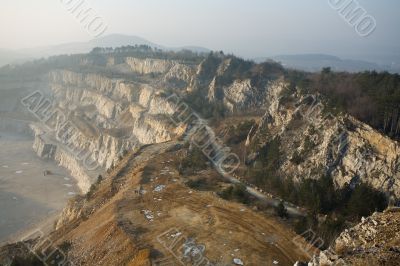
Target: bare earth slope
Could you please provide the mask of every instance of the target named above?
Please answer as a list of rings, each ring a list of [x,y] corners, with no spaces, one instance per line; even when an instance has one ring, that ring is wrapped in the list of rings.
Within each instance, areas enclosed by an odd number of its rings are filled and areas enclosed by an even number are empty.
[[[298,260],[307,261],[307,255],[291,242],[296,235],[275,218],[256,213],[243,205],[222,200],[212,192],[194,191],[184,185],[176,169],[174,160],[178,153],[175,142],[146,146],[137,155],[129,154],[118,166],[99,186],[89,200],[79,196],[66,208],[54,232],[49,237],[55,246],[69,246],[64,250],[68,255],[68,259],[76,265],[151,265],[205,265],[209,262],[215,265],[234,265],[235,258],[247,265],[273,265],[277,263],[281,265],[292,265]],[[142,185],[142,191],[137,190]]]

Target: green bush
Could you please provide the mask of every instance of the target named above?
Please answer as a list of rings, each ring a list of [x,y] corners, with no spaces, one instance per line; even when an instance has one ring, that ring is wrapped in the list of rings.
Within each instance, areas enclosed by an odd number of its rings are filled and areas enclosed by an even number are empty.
[[[201,149],[195,147],[190,151],[188,152],[187,156],[181,159],[179,168],[181,173],[185,172],[189,172],[194,173],[192,172],[203,170],[207,168],[207,164],[208,160]]]
[[[221,191],[219,194],[220,197],[226,200],[235,200],[245,204],[249,203],[250,200],[249,195],[246,188],[247,187],[242,184],[236,184],[228,187]]]
[[[229,128],[228,138],[227,143],[229,145],[235,145],[240,143],[246,140],[249,133],[251,129],[255,124],[255,120],[248,120],[238,124],[237,126],[233,126]]]
[[[186,185],[191,188],[193,189],[200,190],[205,187],[207,186],[207,180],[203,179],[197,179],[195,180],[190,180],[186,182]]]
[[[355,219],[359,219],[363,216],[366,217],[370,215],[376,211],[382,211],[388,206],[388,202],[385,194],[374,189],[365,184],[358,184],[352,192],[350,197],[348,201],[346,210],[349,217],[354,217]]]
[[[278,205],[275,208],[275,212],[279,217],[283,218],[287,218],[289,217],[288,212],[283,202],[284,201],[280,201]]]
[[[336,114],[342,112],[348,113],[360,120],[383,132],[389,136],[396,139],[400,139],[400,119],[399,115],[400,109],[400,75],[386,72],[378,73],[374,71],[368,71],[360,73],[348,73],[344,72],[338,73],[332,72],[330,68],[325,68],[322,72],[313,74],[299,71],[287,71],[286,78],[289,82],[295,84],[302,89],[302,94],[313,94],[317,93],[321,94],[326,103],[324,113],[329,113]]]
[[[70,241],[66,241],[68,240],[64,241],[59,245],[59,249],[63,251],[65,253],[67,253],[72,247],[72,242]]]
[[[11,266],[44,266],[45,264],[34,255],[30,253],[27,257],[23,257],[17,256],[15,257],[10,265]]]
[[[304,162],[304,157],[297,151],[295,151],[291,159],[291,163],[292,162],[297,165],[302,164],[300,163]]]

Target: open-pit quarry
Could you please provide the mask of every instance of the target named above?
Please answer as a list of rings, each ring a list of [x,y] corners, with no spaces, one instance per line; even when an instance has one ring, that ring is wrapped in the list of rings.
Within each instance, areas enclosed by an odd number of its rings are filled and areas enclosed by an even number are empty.
[[[307,210],[280,199],[269,186],[288,178],[292,179],[293,191],[300,182],[329,174],[336,189],[363,181],[396,200],[400,192],[398,178],[399,144],[351,116],[343,114],[325,117],[322,109],[313,107],[322,105],[323,101],[293,90],[275,64],[266,63],[258,65],[218,53],[208,55],[165,53],[142,47],[131,47],[111,53],[104,52],[73,56],[67,63],[45,68],[39,79],[41,84],[27,86],[17,95],[10,94],[0,100],[0,129],[8,133],[1,133],[0,172],[0,238],[10,236],[22,229],[30,229],[22,237],[25,241],[7,245],[0,249],[0,264],[31,254],[51,254],[39,260],[47,262],[56,254],[63,264],[86,265],[293,265],[298,261],[310,261],[317,250],[294,231],[294,224],[308,214]],[[235,154],[238,161],[232,172],[222,171],[215,159],[223,158],[227,154]],[[338,150],[338,135],[347,141],[345,153]],[[40,237],[28,234],[42,225],[47,228]],[[198,136],[201,123],[207,124],[206,135]],[[203,140],[210,149],[199,147],[195,135]],[[246,74],[238,74],[241,65],[249,68]],[[310,109],[315,112],[313,117],[302,115]],[[360,159],[363,150],[369,152]]]

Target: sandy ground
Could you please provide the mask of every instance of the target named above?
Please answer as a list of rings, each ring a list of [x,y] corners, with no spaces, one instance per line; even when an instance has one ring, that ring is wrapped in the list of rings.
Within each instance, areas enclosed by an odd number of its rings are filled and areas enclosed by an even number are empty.
[[[33,140],[30,138],[22,135],[0,132],[0,243],[7,240],[16,238],[22,230],[30,228],[36,228],[49,227],[49,217],[53,220],[66,204],[67,200],[79,191],[75,184],[74,180],[65,169],[59,167],[53,162],[43,160],[36,156],[32,148]],[[52,171],[52,174],[44,176],[44,170]]]

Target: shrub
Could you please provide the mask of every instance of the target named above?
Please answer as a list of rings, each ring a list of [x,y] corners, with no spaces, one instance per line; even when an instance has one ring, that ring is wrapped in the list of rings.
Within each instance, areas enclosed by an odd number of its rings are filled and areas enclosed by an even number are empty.
[[[219,193],[220,197],[226,200],[230,200],[232,196],[233,186],[230,186],[224,189]]]
[[[64,241],[59,245],[59,249],[66,253],[72,248],[72,244],[71,241]]]
[[[297,151],[295,151],[291,159],[291,162],[297,165],[302,164],[300,163],[304,162],[304,157],[300,155],[301,154]]]
[[[24,257],[16,256],[11,263],[10,266],[44,266],[45,264],[35,256],[36,255],[30,253],[27,257]]]
[[[190,171],[190,172],[199,171],[207,168],[207,164],[206,164],[208,160],[207,158],[199,148],[196,147],[189,151],[187,156],[183,158],[182,159],[180,163],[180,170],[181,172]]]
[[[286,208],[283,202],[284,201],[280,201],[278,205],[275,208],[275,212],[279,217],[284,218],[288,218],[289,216]]]
[[[90,187],[89,191],[87,192],[85,196],[87,200],[91,199],[93,195],[96,190],[97,186],[96,188],[96,184],[92,184]]]
[[[231,127],[229,131],[229,136],[227,141],[228,145],[232,145],[241,143],[242,142],[247,139],[247,137],[251,129],[255,124],[255,120],[249,120],[240,123],[235,127]]]
[[[204,179],[197,179],[195,180],[190,180],[186,182],[186,185],[191,188],[194,189],[198,190],[206,186],[207,185],[207,181]]]
[[[97,179],[97,182],[95,183],[100,184],[101,183],[103,179],[102,175],[99,175]]]
[[[249,203],[250,198],[246,188],[243,184],[236,184],[234,185],[232,187],[232,185],[226,188],[222,191],[219,194],[220,197],[226,200],[236,200],[240,202],[245,204]]]
[[[383,211],[388,205],[388,201],[384,193],[378,191],[370,187],[366,184],[358,184],[355,188],[351,194],[350,198],[347,205],[348,216],[353,217],[356,219],[360,219],[363,216],[368,216],[375,211]]]

